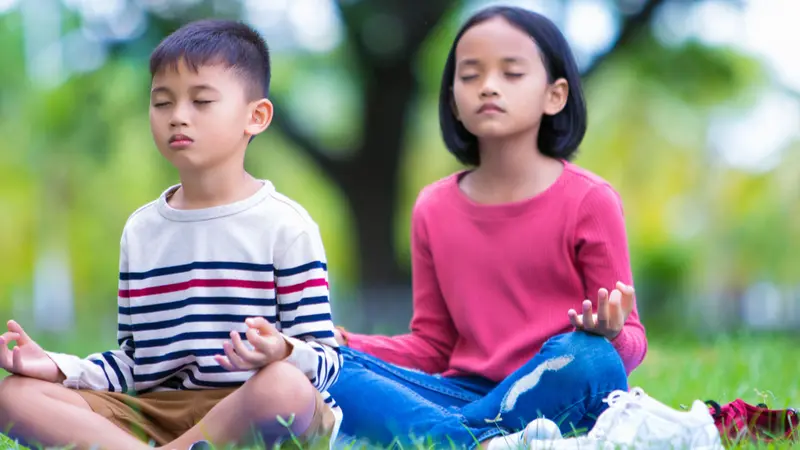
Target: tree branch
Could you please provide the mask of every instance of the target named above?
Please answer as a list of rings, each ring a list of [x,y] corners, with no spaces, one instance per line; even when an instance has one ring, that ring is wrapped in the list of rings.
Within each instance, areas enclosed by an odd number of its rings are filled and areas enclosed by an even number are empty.
[[[622,24],[616,40],[610,48],[595,58],[591,63],[583,72],[583,77],[588,78],[610,58],[618,49],[623,48],[634,42],[639,32],[649,25],[655,12],[666,0],[647,0],[644,6],[638,12],[627,17]]]
[[[341,166],[341,161],[332,158],[325,152],[324,147],[319,144],[310,136],[299,127],[289,111],[285,108],[286,103],[282,101],[278,95],[271,93],[270,98],[273,104],[275,112],[272,121],[272,126],[276,127],[283,136],[302,151],[325,171],[330,174],[336,183],[340,184]]]

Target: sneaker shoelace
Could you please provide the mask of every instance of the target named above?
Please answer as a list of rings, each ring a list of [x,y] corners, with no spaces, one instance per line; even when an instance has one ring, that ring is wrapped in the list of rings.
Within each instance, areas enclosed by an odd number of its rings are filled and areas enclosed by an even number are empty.
[[[607,437],[607,432],[614,428],[621,421],[631,418],[634,414],[632,410],[628,405],[634,404],[644,397],[644,392],[641,388],[635,387],[629,391],[615,390],[602,401],[610,406],[608,413],[601,414],[600,418],[590,434],[596,439],[603,440]]]

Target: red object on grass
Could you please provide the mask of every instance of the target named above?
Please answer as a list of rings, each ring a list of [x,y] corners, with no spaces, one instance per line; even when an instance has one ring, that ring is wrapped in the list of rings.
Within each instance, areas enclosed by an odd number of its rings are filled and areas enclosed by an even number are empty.
[[[721,406],[716,402],[710,400],[706,402],[719,430],[724,443],[736,444],[745,441],[769,442],[796,439],[800,438],[800,417],[797,410],[792,408],[786,409],[769,409],[766,404],[752,405],[740,399],[731,402]]]

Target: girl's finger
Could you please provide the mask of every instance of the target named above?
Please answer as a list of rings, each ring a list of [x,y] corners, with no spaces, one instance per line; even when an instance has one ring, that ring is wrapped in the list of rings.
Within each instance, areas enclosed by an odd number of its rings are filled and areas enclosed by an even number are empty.
[[[593,315],[592,308],[592,304],[590,300],[585,300],[582,305],[583,311],[582,321],[583,323],[583,327],[587,329],[591,329],[595,328],[596,324],[595,325]]]
[[[615,289],[611,294],[608,303],[609,329],[617,331],[623,326],[625,319],[621,302],[622,293]]]
[[[601,288],[598,293],[598,297],[597,318],[597,325],[601,328],[608,325],[609,315],[608,307],[609,295],[608,290]]]
[[[580,329],[583,328],[582,319],[580,315],[578,314],[576,310],[572,309],[571,308],[568,312],[568,316],[570,320],[570,322],[576,329]]]

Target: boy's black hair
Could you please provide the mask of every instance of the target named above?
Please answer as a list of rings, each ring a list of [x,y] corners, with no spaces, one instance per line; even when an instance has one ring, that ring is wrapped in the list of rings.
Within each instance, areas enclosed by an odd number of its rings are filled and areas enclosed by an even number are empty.
[[[448,150],[463,164],[476,166],[480,165],[480,158],[477,137],[468,131],[456,117],[453,110],[454,100],[452,91],[455,74],[457,44],[465,32],[476,25],[496,17],[501,17],[532,37],[539,49],[550,83],[562,77],[567,81],[569,88],[568,98],[565,107],[555,116],[543,115],[538,136],[538,146],[541,153],[550,157],[569,160],[573,157],[585,134],[587,126],[587,111],[581,87],[580,73],[569,45],[555,24],[545,17],[535,12],[516,7],[502,6],[495,6],[481,10],[467,20],[457,34],[446,60],[440,89],[439,112],[441,133]]]
[[[241,74],[248,84],[247,95],[253,99],[267,98],[269,91],[271,74],[269,50],[266,43],[259,33],[244,23],[228,20],[209,19],[192,22],[183,26],[164,39],[150,55],[150,70],[151,76],[166,68],[174,68],[181,60],[195,72],[200,66],[210,64],[223,64]]]

